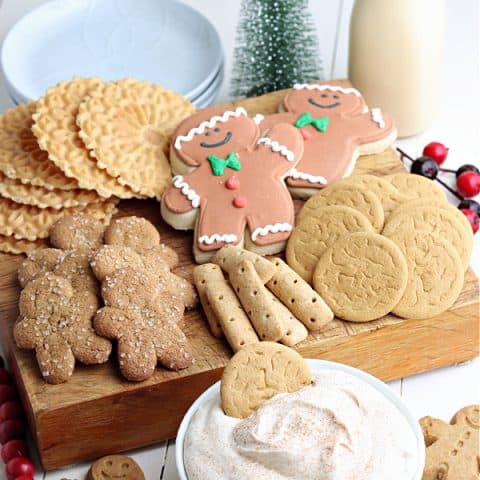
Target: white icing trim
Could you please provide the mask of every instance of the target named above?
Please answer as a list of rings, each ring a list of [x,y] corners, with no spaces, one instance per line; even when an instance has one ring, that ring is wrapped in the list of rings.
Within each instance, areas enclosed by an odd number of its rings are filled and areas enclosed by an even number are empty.
[[[252,119],[254,122],[255,123],[258,125],[264,120],[265,116],[257,113]]]
[[[378,124],[379,128],[383,129],[386,125],[382,115],[381,109],[379,108],[372,108],[371,111],[371,117],[372,121]]]
[[[288,149],[285,145],[283,145],[276,141],[268,137],[261,137],[257,142],[258,145],[264,144],[268,148],[269,148],[274,152],[279,153],[286,158],[290,162],[294,161],[295,157],[293,152]]]
[[[196,127],[192,128],[186,135],[180,135],[176,137],[174,145],[177,150],[181,150],[181,143],[191,141],[195,135],[199,134],[203,134],[206,128],[211,128],[215,126],[219,122],[227,122],[229,118],[236,117],[243,115],[248,116],[246,111],[243,107],[239,107],[233,111],[225,111],[222,115],[218,115],[214,116],[207,120],[202,122]]]
[[[289,232],[292,231],[293,227],[290,223],[276,223],[274,224],[268,224],[263,227],[259,227],[254,230],[251,236],[253,242],[259,236],[265,236],[269,233]]]
[[[288,176],[294,179],[306,180],[307,181],[311,183],[319,184],[323,185],[327,185],[327,181],[325,177],[321,176],[316,176],[309,174],[308,173],[299,171],[294,168],[293,167],[288,174]]]
[[[218,234],[216,233],[209,236],[210,235],[203,235],[199,237],[198,242],[204,244],[211,245],[216,242],[233,243],[237,241],[238,237],[234,234]]]
[[[176,175],[172,180],[173,184],[176,188],[181,189],[182,194],[186,196],[188,200],[190,200],[193,207],[198,208],[200,204],[200,197],[184,180],[182,175]]]
[[[307,89],[310,90],[317,90],[321,91],[328,90],[336,92],[337,91],[347,94],[352,93],[357,96],[361,96],[360,92],[356,89],[351,87],[346,87],[348,88],[338,86],[330,85],[306,84],[295,84],[293,88],[297,90]]]

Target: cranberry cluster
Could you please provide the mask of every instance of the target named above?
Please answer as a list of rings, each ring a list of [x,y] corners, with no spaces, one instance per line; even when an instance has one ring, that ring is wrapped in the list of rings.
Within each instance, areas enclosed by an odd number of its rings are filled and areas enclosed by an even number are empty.
[[[10,375],[5,367],[3,358],[0,355],[0,431],[1,457],[6,466],[6,475],[8,480],[33,480],[35,471],[34,464],[28,457],[28,447],[24,438],[26,430],[26,426],[23,420],[24,414],[21,404],[18,401],[18,396]]]

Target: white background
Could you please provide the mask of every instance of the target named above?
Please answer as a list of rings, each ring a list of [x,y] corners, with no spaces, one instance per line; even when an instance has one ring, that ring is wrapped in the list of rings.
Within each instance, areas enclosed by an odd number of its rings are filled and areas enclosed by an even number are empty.
[[[464,163],[480,164],[480,142],[478,113],[480,104],[478,89],[480,85],[478,36],[479,32],[479,3],[475,0],[447,0],[448,10],[447,43],[444,73],[441,79],[443,87],[440,102],[440,113],[434,125],[425,133],[417,137],[399,141],[400,145],[414,157],[420,155],[424,145],[430,141],[437,140],[451,147],[446,167],[455,168]],[[448,420],[458,409],[467,404],[480,403],[480,358],[466,364],[446,368],[390,383],[393,388],[398,391],[417,418],[428,414]],[[347,76],[348,22],[353,0],[310,0],[310,6],[317,25],[325,78],[343,78]],[[204,13],[216,27],[223,41],[226,55],[226,78],[219,95],[218,101],[228,100],[228,88],[236,26],[240,5],[239,0],[184,0],[189,4]],[[145,472],[147,480],[162,479],[177,480],[174,458],[174,442],[170,442],[132,453]],[[19,17],[46,0],[5,0],[0,9],[0,40]],[[59,480],[63,478],[83,480],[88,469],[88,463],[62,471],[36,475],[36,479]],[[472,265],[475,271],[480,275],[480,232],[476,237]],[[0,77],[0,112],[12,106]],[[0,480],[4,480],[3,473],[0,467]],[[415,72],[405,72],[405,75],[415,75]]]

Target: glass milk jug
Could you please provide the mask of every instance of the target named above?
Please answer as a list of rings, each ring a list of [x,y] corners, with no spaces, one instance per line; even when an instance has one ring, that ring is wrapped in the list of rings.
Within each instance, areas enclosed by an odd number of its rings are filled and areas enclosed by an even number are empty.
[[[420,133],[430,126],[436,113],[442,74],[445,30],[445,0],[356,0],[353,10],[350,29],[349,78],[355,87],[361,91],[370,107],[380,107],[392,115],[396,123],[399,136],[404,137]]]

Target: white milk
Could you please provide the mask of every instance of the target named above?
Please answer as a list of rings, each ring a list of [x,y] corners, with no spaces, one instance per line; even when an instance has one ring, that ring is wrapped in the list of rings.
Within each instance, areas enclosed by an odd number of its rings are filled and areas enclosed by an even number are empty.
[[[392,115],[396,123],[399,136],[404,137],[420,133],[430,126],[437,111],[443,63],[445,22],[445,0],[356,0],[352,15],[350,31],[349,77],[354,86],[361,91],[370,107],[380,107]]]

